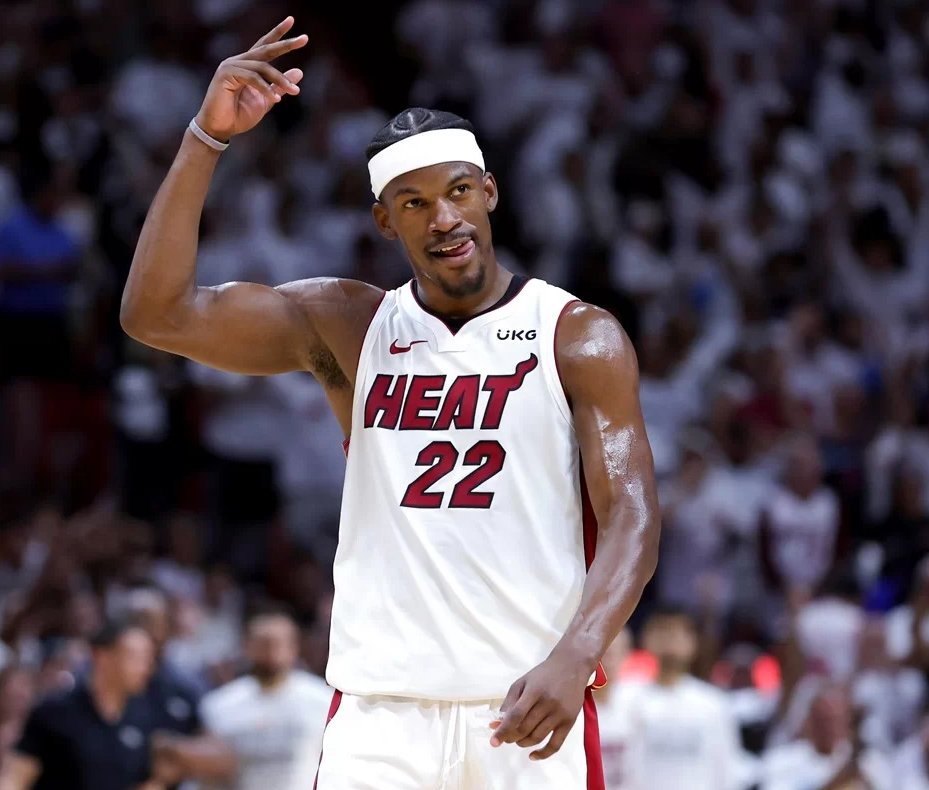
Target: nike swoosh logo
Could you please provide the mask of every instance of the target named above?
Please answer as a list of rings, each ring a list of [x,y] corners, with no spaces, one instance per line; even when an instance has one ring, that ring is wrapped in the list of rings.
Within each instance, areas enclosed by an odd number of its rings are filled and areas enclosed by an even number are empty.
[[[409,352],[413,345],[428,342],[425,340],[419,340],[411,341],[409,345],[404,347],[398,346],[396,340],[392,342],[392,343],[389,349],[390,354],[394,355]]]

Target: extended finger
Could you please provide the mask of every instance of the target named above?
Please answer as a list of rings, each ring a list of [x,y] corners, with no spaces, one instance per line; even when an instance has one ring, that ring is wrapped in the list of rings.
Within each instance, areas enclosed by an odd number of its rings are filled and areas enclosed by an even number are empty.
[[[559,726],[555,729],[549,741],[543,748],[533,752],[529,756],[531,760],[544,760],[558,752],[564,743],[573,725],[574,724],[570,723]]]
[[[292,16],[288,16],[270,31],[256,41],[252,48],[254,49],[268,43],[274,42],[280,40],[292,27],[295,21]]]
[[[280,57],[290,52],[304,47],[308,42],[308,37],[305,33],[298,36],[256,47],[244,54],[250,60],[257,60],[270,61]]]
[[[304,75],[303,71],[298,68],[294,68],[284,72],[284,76],[294,84],[297,85],[303,79]],[[272,89],[276,94],[280,96],[284,94],[283,89],[277,86],[272,86]]]
[[[277,86],[284,93],[295,95],[300,92],[299,86],[294,83],[280,71],[269,64],[264,62],[247,60],[248,61],[239,61],[236,66],[258,74],[268,83],[273,86]]]
[[[521,678],[512,684],[500,708],[501,713],[505,713],[511,709],[516,703],[525,688],[526,682],[524,678]]]

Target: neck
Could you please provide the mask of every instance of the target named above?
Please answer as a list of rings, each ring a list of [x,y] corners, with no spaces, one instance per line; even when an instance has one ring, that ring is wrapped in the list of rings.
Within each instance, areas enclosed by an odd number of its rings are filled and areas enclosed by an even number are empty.
[[[99,668],[94,668],[90,682],[90,692],[96,707],[103,718],[109,721],[116,721],[120,719],[128,701],[128,694],[107,678]]]
[[[501,298],[506,291],[512,279],[512,273],[504,269],[492,259],[487,269],[483,288],[476,293],[462,297],[453,297],[445,293],[439,285],[422,274],[417,274],[416,279],[417,294],[421,302],[431,310],[441,315],[456,318],[463,318],[477,313],[490,307]]]
[[[260,686],[263,691],[272,691],[278,688],[286,682],[290,674],[289,670],[284,671],[271,676],[255,676]]]
[[[663,687],[670,688],[678,684],[684,675],[684,673],[672,668],[660,668],[656,680],[656,684]]]

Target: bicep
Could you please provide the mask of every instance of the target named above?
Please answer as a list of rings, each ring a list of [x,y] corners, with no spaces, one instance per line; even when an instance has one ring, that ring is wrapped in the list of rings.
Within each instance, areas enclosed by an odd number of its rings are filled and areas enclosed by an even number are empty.
[[[286,293],[278,289],[254,283],[234,282],[214,287],[199,287],[186,331],[180,333],[176,353],[211,367],[231,372],[258,375],[282,373],[305,368],[306,351],[313,343],[313,329],[298,303]]]
[[[594,308],[585,307],[566,313],[562,321],[571,323],[568,338],[558,357],[564,385],[571,404],[587,487],[594,510],[600,521],[617,507],[658,512],[653,460],[638,395],[638,365],[631,342],[614,317],[600,311],[583,319],[583,312]]]
[[[154,320],[138,318],[130,311],[121,315],[122,326],[128,335],[151,347],[186,358],[212,368],[240,374],[267,375],[302,369],[306,345],[312,343],[312,328],[295,295],[286,292],[282,289],[246,282],[231,282],[218,286],[197,288],[193,299],[186,303],[183,308]]]
[[[12,752],[5,757],[0,775],[0,790],[29,790],[38,778],[41,772],[41,763],[36,758],[15,752]]]

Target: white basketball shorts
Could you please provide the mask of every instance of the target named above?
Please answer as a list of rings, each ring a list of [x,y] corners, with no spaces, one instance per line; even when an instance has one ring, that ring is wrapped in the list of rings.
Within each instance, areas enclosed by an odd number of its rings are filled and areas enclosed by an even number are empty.
[[[361,697],[335,692],[324,737],[315,790],[605,790],[596,710],[590,689],[578,720],[560,751],[544,761],[529,761],[530,752],[541,747],[523,748],[511,743],[492,748],[490,723],[498,719],[501,700],[482,702],[444,702],[383,697]]]

